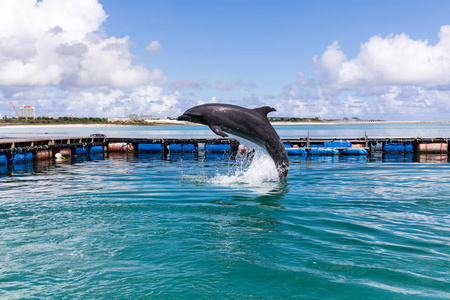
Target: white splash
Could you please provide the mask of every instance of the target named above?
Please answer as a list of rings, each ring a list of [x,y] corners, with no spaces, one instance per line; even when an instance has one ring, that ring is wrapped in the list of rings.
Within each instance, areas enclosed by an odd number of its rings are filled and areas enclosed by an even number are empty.
[[[241,145],[246,145],[239,148],[235,164],[230,164],[227,162],[228,168],[218,168],[215,174],[189,175],[183,176],[185,180],[192,181],[202,184],[226,187],[242,190],[246,190],[260,195],[267,194],[275,189],[279,188],[280,182],[278,172],[274,162],[267,152],[255,144],[245,140],[238,139]],[[244,148],[246,150],[244,153],[240,151]]]
[[[210,182],[216,185],[222,185],[227,186],[237,184],[241,184],[255,186],[263,185],[269,182],[278,182],[279,180],[277,169],[271,157],[267,154],[259,150],[255,152],[253,159],[250,160],[250,165],[248,165],[250,159],[243,159],[240,165],[238,165],[227,174],[218,174],[209,180]]]

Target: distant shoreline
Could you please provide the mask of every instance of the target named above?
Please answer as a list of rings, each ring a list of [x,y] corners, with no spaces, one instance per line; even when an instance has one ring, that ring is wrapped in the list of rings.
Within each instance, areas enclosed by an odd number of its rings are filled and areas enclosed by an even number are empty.
[[[172,120],[148,120],[145,122],[149,124],[138,124],[128,123],[118,124],[110,123],[112,124],[98,123],[99,124],[91,123],[57,124],[40,124],[18,123],[0,123],[0,127],[71,127],[115,127],[138,126],[174,126],[197,125],[202,126],[199,124],[182,121]],[[368,121],[346,122],[287,122],[282,121],[278,122],[271,122],[272,125],[350,125],[373,124],[449,124],[450,121]]]

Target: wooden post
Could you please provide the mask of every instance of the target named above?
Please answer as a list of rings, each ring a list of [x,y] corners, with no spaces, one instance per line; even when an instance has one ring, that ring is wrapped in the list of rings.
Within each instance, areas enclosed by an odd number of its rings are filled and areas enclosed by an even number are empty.
[[[365,148],[368,148],[368,140],[367,131],[365,131]]]
[[[307,137],[307,145],[306,145],[308,149],[310,146],[310,133],[308,130]]]

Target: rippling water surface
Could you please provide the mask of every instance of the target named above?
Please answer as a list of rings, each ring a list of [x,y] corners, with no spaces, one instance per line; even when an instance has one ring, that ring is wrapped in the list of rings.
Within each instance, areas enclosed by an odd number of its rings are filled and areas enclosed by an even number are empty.
[[[249,299],[333,298],[388,299],[431,299],[450,298],[450,164],[394,163],[352,158],[291,159],[291,171],[285,181],[278,182],[270,159],[259,153],[252,164],[221,157],[174,156],[163,160],[159,155],[139,155],[135,156],[117,155],[90,157],[15,166],[0,173],[0,298],[66,298]]]
[[[291,168],[286,181],[278,182],[272,160],[259,152],[253,162],[219,156],[174,156],[164,159],[158,155],[104,155],[80,157],[59,161],[54,160],[0,167],[0,298],[12,299],[31,298],[64,298],[249,299],[381,299],[450,299],[450,165],[447,157],[382,157],[368,159],[347,157],[291,158]],[[369,124],[359,125],[274,126],[282,137],[317,136],[351,137],[363,136],[366,130],[370,136],[396,137],[401,136],[448,137],[450,124],[397,125]],[[204,137],[213,135],[207,127],[194,126],[130,127],[1,127],[0,137],[19,137],[43,135],[44,130],[51,136],[83,136],[99,132],[118,137]]]

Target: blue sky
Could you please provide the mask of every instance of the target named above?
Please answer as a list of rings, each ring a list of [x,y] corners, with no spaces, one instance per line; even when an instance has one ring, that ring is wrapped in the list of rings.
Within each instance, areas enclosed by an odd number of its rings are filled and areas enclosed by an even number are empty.
[[[38,115],[118,117],[133,113],[175,117],[191,106],[209,102],[230,103],[248,107],[271,105],[278,110],[273,116],[338,118],[349,117],[391,120],[450,120],[450,3],[446,1],[259,1],[209,0],[198,1],[42,0],[1,0],[0,20],[0,115],[12,115],[9,100],[19,107],[23,105],[34,105]]]

